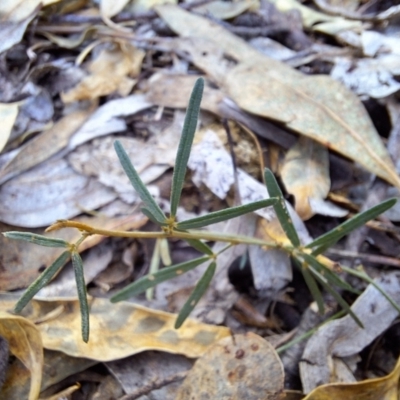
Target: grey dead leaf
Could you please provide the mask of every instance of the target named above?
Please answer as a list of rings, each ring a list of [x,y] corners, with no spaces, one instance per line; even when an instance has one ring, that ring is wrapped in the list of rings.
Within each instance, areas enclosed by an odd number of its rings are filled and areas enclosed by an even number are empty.
[[[325,215],[332,216],[329,212],[332,209],[333,216],[345,216],[348,212],[337,207],[335,208],[324,200],[328,194],[330,189],[329,162],[329,155],[327,149],[318,143],[306,137],[300,137],[297,142],[286,154],[281,171],[282,180],[288,193],[292,194],[295,198],[295,209],[302,220],[306,220],[310,218],[315,214],[321,212]]]
[[[37,136],[27,143],[19,148],[13,158],[4,165],[0,171],[0,183],[3,183],[25,171],[41,163],[57,153],[68,145],[70,138],[89,116],[93,111],[93,104],[85,108],[74,111],[60,119],[57,123]]]
[[[184,400],[188,399],[199,400],[207,398],[218,399],[228,398],[234,400],[276,400],[285,398],[283,391],[284,374],[283,367],[278,355],[268,342],[254,333],[248,333],[243,335],[236,335],[222,339],[211,347],[202,357],[198,359],[178,391],[177,400]]]
[[[41,227],[49,225],[58,219],[68,219],[80,214],[85,210],[93,210],[109,203],[117,197],[116,193],[93,179],[76,173],[64,159],[53,159],[34,168],[3,184],[0,188],[0,202],[4,205],[0,210],[0,220],[14,226],[31,227]],[[8,201],[13,197],[13,202]]]
[[[400,181],[389,156],[367,113],[357,97],[338,82],[327,76],[306,76],[278,61],[263,56],[240,39],[212,22],[173,6],[157,7],[157,11],[173,30],[182,36],[190,39],[178,39],[174,44],[190,54],[195,64],[207,72],[241,108],[252,113],[281,122],[294,131],[307,136],[344,155],[358,162],[371,172],[399,187]],[[222,55],[226,54],[238,62],[235,66]]]
[[[162,387],[151,390],[138,398],[143,400],[148,399],[150,395],[152,400],[162,400],[176,398],[176,394],[182,382],[182,378],[173,382],[174,377],[187,371],[192,367],[195,361],[180,355],[150,351],[148,351],[124,359],[105,363],[106,368],[118,379],[126,394],[136,394],[146,386],[151,387],[160,382],[167,382]],[[172,382],[168,384],[168,380],[172,380]]]
[[[369,285],[365,291],[359,296],[351,308],[364,325],[363,329],[358,326],[350,316],[346,316],[340,319],[330,322],[318,329],[309,340],[302,356],[307,362],[300,362],[300,373],[304,393],[308,393],[316,387],[324,383],[332,382],[333,372],[330,367],[333,357],[343,358],[357,354],[390,326],[399,313],[374,286]],[[400,281],[397,272],[391,272],[377,279],[376,283],[398,304],[400,303]]]
[[[0,54],[21,41],[26,29],[28,25],[38,13],[42,5],[48,3],[47,1],[33,0],[29,1],[23,0],[18,0],[14,1],[3,1],[0,5],[0,36],[2,39],[0,45]]]

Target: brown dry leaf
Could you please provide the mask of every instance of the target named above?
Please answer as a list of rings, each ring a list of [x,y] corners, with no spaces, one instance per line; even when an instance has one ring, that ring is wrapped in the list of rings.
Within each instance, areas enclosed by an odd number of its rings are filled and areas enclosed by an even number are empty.
[[[0,135],[0,154],[7,142],[17,117],[20,103],[16,102],[14,103],[0,103],[0,118],[1,122]]]
[[[0,335],[7,339],[10,349],[10,353],[16,357],[26,368],[25,372],[20,369],[18,374],[16,369],[11,368],[8,372],[6,380],[0,392],[0,398],[11,400],[19,400],[21,391],[25,392],[29,400],[36,400],[39,396],[41,384],[43,363],[43,350],[40,332],[32,322],[23,317],[10,314],[3,309],[0,313]],[[27,377],[30,376],[30,383]]]
[[[137,77],[140,71],[142,62],[145,52],[126,42],[116,42],[113,43],[112,47],[103,49],[95,60],[91,61],[88,67],[89,75],[80,82],[77,86],[66,93],[62,93],[61,98],[66,103],[72,102],[78,100],[96,99],[96,98],[110,94],[116,91],[122,96],[127,96],[136,82],[135,78]]]
[[[266,57],[250,47],[247,43],[218,25],[204,18],[187,12],[175,6],[167,5],[161,7],[157,7],[157,11],[173,30],[182,36],[191,39],[179,39],[173,42],[173,46],[189,53],[194,63],[212,77],[241,108],[252,113],[281,122],[294,131],[307,136],[359,163],[371,172],[388,181],[395,186],[400,187],[400,179],[386,150],[367,113],[357,96],[338,82],[327,76],[320,75],[312,76],[305,76],[283,63]]]
[[[24,145],[20,147],[15,156],[0,169],[0,183],[3,183],[10,179],[31,168],[38,165],[67,146],[70,138],[82,125],[94,110],[95,104],[88,104],[87,107],[72,112],[62,118],[49,129],[47,129]]]
[[[344,399],[344,398],[362,400],[398,400],[398,388],[400,373],[400,358],[394,370],[386,376],[381,378],[367,380],[355,383],[329,384],[318,387],[306,396],[303,400],[321,400]]]
[[[225,327],[208,325],[192,320],[187,320],[180,330],[174,330],[176,315],[154,310],[126,302],[112,303],[107,299],[95,298],[89,300],[90,316],[90,339],[88,343],[83,342],[81,336],[81,325],[80,308],[78,300],[67,300],[45,301],[34,300],[24,309],[24,315],[31,320],[45,319],[45,322],[39,323],[38,327],[41,334],[44,348],[63,352],[74,357],[82,357],[102,361],[109,361],[118,359],[147,350],[158,350],[185,355],[189,357],[199,357],[217,340],[230,335],[229,329]],[[0,298],[0,309],[11,309],[15,304],[15,297],[4,293]],[[43,318],[58,308],[61,309],[56,318],[50,319]]]
[[[250,332],[246,334],[230,336],[223,339],[213,345],[195,364],[178,391],[177,400],[198,400],[207,398],[211,399],[252,400],[276,400],[285,398],[283,391],[284,375],[283,366],[277,353],[269,343],[258,335]]]

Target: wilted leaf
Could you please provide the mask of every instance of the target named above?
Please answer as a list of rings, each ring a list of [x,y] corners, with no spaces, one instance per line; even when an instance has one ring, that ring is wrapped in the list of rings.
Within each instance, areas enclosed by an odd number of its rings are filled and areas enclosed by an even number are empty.
[[[79,302],[75,300],[40,301],[34,300],[26,307],[24,316],[34,321],[42,318],[58,307],[63,307],[57,318],[45,320],[37,325],[42,337],[43,345],[46,349],[61,351],[72,356],[88,358],[100,361],[109,361],[118,359],[147,350],[159,350],[194,357],[202,355],[215,341],[230,335],[230,331],[227,327],[207,325],[193,320],[187,320],[180,330],[174,330],[176,315],[154,310],[125,302],[114,304],[107,299],[95,298],[89,300],[90,312],[90,341],[86,344],[82,341]],[[15,302],[10,295],[5,294],[0,297],[0,309],[12,308]]]
[[[194,63],[209,74],[241,108],[252,113],[281,122],[291,129],[309,137],[336,151],[358,162],[371,172],[387,180],[394,185],[400,187],[400,180],[389,156],[366,111],[357,96],[339,83],[326,75],[306,76],[276,60],[269,59],[250,47],[246,42],[210,21],[173,6],[157,7],[157,11],[175,32],[190,39],[174,41],[174,47],[189,52]],[[235,60],[237,64],[233,66],[224,57],[224,53]]]
[[[196,362],[178,391],[177,400],[184,400],[188,399],[197,400],[208,398],[212,399],[251,400],[276,400],[284,398],[283,390],[284,376],[283,367],[279,357],[272,345],[258,335],[249,332],[243,335],[236,335],[224,338],[216,343]]]
[[[30,373],[30,389],[20,387],[22,383],[29,385],[29,383],[23,379],[23,376],[19,375],[8,374],[6,381],[0,392],[0,397],[5,399],[18,400],[18,397],[14,396],[13,392],[21,393],[21,390],[25,390],[29,400],[37,400],[40,392],[43,363],[43,350],[40,332],[32,322],[20,316],[13,315],[6,312],[1,305],[0,318],[0,335],[4,337],[9,342],[10,353],[20,360]]]

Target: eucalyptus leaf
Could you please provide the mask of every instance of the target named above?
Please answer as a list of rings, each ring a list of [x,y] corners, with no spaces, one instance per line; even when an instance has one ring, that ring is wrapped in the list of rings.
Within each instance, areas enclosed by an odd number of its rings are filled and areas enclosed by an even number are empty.
[[[27,289],[22,296],[18,301],[14,309],[15,313],[19,313],[35,295],[38,291],[44,287],[66,263],[70,256],[70,251],[65,251],[44,271],[39,276]]]
[[[278,201],[274,198],[269,199],[263,200],[251,203],[244,205],[233,207],[223,210],[213,212],[203,216],[195,218],[180,222],[176,225],[178,229],[194,229],[206,226],[212,224],[228,220],[265,207],[273,205]]]
[[[367,222],[375,218],[393,206],[397,200],[393,198],[385,201],[370,209],[358,214],[315,240],[307,245],[306,248],[313,248],[312,255],[319,255],[335,244],[339,240],[352,231],[362,226]]]
[[[171,216],[175,216],[180,198],[186,172],[188,159],[189,159],[191,149],[196,129],[204,85],[204,80],[200,77],[196,82],[191,94],[187,110],[182,133],[177,153],[176,162],[173,175],[170,201],[171,205]]]
[[[119,158],[121,164],[124,170],[135,190],[136,190],[144,204],[148,212],[153,218],[155,220],[161,222],[165,222],[166,218],[165,214],[163,212],[150,193],[142,181],[140,177],[129,158],[120,141],[116,140],[114,146],[116,152]]]
[[[197,284],[191,295],[182,308],[177,318],[175,325],[176,329],[180,328],[184,322],[206,291],[215,273],[216,267],[216,263],[212,262],[208,267],[206,271]]]
[[[3,233],[4,236],[11,239],[21,240],[47,247],[60,248],[67,248],[71,245],[64,240],[51,238],[45,236],[27,232],[10,231]]]
[[[201,264],[209,259],[209,257],[205,256],[200,258],[195,259],[175,265],[168,267],[164,268],[153,274],[149,274],[141,278],[127,286],[113,296],[111,297],[110,301],[114,303],[124,300],[141,293],[152,287],[153,287],[160,283],[170,279],[174,278],[195,268]]]
[[[279,221],[283,229],[293,246],[297,247],[301,244],[296,230],[293,224],[289,213],[286,207],[285,200],[277,182],[273,174],[267,167],[264,171],[264,176],[269,195],[273,198],[277,198],[277,202],[273,205]]]
[[[79,253],[73,252],[71,255],[73,268],[74,270],[79,302],[80,306],[81,318],[81,327],[82,337],[83,341],[87,343],[89,339],[90,324],[89,323],[89,309],[88,305],[87,296],[86,285],[84,277],[83,263]]]

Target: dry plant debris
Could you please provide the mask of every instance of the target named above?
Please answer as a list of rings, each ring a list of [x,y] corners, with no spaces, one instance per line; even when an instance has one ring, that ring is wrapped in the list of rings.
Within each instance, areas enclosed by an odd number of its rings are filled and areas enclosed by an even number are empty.
[[[171,206],[168,198],[185,109],[195,81],[201,75],[206,81],[198,127],[189,161],[181,205],[176,212],[180,221],[236,205],[262,200],[269,196],[261,178],[265,165],[273,170],[285,192],[290,216],[303,246],[353,215],[391,197],[399,197],[400,124],[399,89],[400,41],[396,19],[400,15],[398,2],[263,0],[214,1],[84,0],[7,0],[0,3],[0,232],[19,230],[42,235],[45,227],[62,218],[109,230],[154,231],[154,226],[140,211],[140,201],[123,172],[112,145],[119,138],[150,193],[164,212]],[[107,300],[125,285],[138,280],[157,266],[188,262],[199,254],[181,241],[150,241],[92,235],[80,247],[93,327],[88,345],[80,339],[80,310],[70,262],[47,287],[43,288],[20,316],[11,313],[19,294],[63,253],[62,249],[41,247],[0,236],[0,398],[15,399],[190,399],[204,395],[214,398],[254,399],[303,398],[310,400],[347,398],[392,400],[398,397],[400,336],[397,312],[377,289],[356,277],[367,273],[399,305],[399,210],[397,206],[329,249],[322,262],[338,262],[355,272],[341,275],[359,295],[342,288],[340,292],[364,326],[360,328],[350,315],[336,319],[337,299],[322,289],[325,314],[310,322],[309,316],[316,307],[301,275],[286,254],[277,249],[239,245],[221,254],[213,281],[191,316],[178,331],[173,328],[176,316],[207,267],[206,263],[125,302],[114,304]],[[266,208],[212,227],[212,231],[247,236],[284,245],[291,244],[274,213]],[[44,235],[74,243],[81,236],[73,229]],[[251,354],[255,342],[260,350],[254,360]],[[225,244],[215,243],[212,251],[219,252]]]

